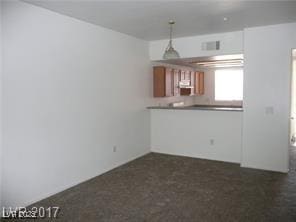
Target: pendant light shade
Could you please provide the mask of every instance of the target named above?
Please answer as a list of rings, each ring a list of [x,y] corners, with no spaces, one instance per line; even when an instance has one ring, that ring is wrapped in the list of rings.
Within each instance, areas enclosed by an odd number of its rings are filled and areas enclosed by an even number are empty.
[[[163,59],[175,59],[180,58],[180,56],[178,52],[173,48],[172,43],[172,27],[175,23],[175,22],[171,20],[169,21],[170,29],[170,38],[169,43],[167,47],[163,56]]]

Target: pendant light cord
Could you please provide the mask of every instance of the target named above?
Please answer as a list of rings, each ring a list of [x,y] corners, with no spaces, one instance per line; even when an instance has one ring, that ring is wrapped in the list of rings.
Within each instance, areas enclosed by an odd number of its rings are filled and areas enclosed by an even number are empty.
[[[169,47],[172,47],[172,25],[174,24],[170,23],[170,36]]]
[[[170,29],[170,38],[169,43],[166,49],[167,50],[170,48],[172,48],[172,34],[173,24],[176,23],[172,20],[169,21]]]

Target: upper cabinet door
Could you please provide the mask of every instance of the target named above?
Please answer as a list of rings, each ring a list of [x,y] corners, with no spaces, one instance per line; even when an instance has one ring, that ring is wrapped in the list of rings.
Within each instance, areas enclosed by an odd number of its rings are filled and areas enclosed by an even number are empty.
[[[191,77],[190,79],[191,75],[191,72],[188,70],[186,70],[185,73],[185,80],[191,80]]]
[[[153,67],[153,85],[154,97],[165,97],[165,67]]]
[[[180,73],[181,77],[180,81],[185,80],[186,76],[186,71],[182,70],[180,70]]]
[[[173,74],[173,69],[169,68],[165,68],[165,96],[170,97],[171,95],[172,97],[174,93],[174,89]]]
[[[174,93],[173,94],[174,96],[178,96],[180,95],[179,82],[181,77],[181,73],[180,70],[174,69],[173,72],[173,89]]]
[[[195,93],[195,73],[196,72],[192,71],[190,73],[190,84],[192,88],[191,89],[191,95],[194,95]]]
[[[196,72],[195,75],[195,94],[199,95],[203,95],[204,93],[204,72]]]
[[[153,81],[154,97],[168,97],[173,96],[174,92],[173,71],[171,68],[167,68],[162,66],[158,66],[153,68]]]
[[[204,72],[199,72],[199,95],[203,95],[205,90],[204,83]]]

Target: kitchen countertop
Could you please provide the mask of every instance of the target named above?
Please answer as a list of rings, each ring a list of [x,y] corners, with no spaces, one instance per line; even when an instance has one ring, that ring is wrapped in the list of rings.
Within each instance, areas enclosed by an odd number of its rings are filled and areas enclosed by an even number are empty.
[[[219,111],[243,111],[243,107],[239,106],[230,106],[212,105],[193,105],[189,106],[181,106],[177,107],[167,106],[155,106],[147,107],[147,109],[160,109],[177,110],[202,110]]]

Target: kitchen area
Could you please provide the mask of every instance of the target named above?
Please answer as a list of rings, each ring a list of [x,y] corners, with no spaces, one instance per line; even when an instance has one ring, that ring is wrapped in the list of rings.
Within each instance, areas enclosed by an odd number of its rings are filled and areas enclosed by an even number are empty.
[[[237,109],[242,107],[243,102],[242,98],[243,94],[243,54],[236,54],[234,55],[228,55],[212,56],[184,59],[176,59],[158,62],[153,62],[153,95],[158,103],[156,107],[149,107],[152,108],[163,108],[163,109],[172,107],[183,108],[208,108],[232,108]]]
[[[181,59],[181,58],[156,61],[153,62],[153,95],[156,105],[147,107],[150,111],[151,125],[151,148],[153,152],[223,161],[237,163],[241,163],[242,135],[243,105],[243,54],[234,54],[232,55],[209,56]]]

